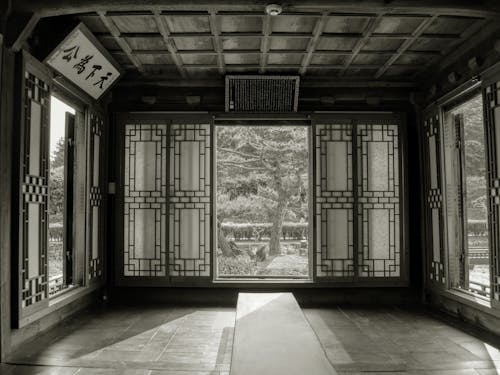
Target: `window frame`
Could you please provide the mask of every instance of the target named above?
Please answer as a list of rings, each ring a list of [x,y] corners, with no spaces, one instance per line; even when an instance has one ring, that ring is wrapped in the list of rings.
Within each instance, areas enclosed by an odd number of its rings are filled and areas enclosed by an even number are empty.
[[[76,209],[76,188],[80,182],[76,175],[78,168],[76,165],[77,161],[76,154],[76,146],[77,142],[76,137],[77,131],[77,127],[85,126],[85,107],[83,103],[57,83],[53,83],[51,96],[56,98],[75,110],[73,130],[74,134],[73,145],[73,166],[69,170],[66,165],[67,161],[67,155],[68,139],[65,131],[65,150],[64,187],[64,211],[63,260],[63,275],[64,285],[57,291],[51,294],[49,288],[49,305],[51,299],[57,298],[67,292],[83,285],[84,277],[77,261],[80,257],[82,250],[76,243],[76,218],[80,215]],[[71,231],[72,245],[72,267],[71,274],[73,282],[69,286],[66,282],[67,272],[66,266],[67,236],[68,231]],[[72,207],[71,220],[68,220],[67,201],[69,197],[72,201]],[[67,189],[68,182],[67,177],[70,172],[72,172],[71,181],[73,186],[73,190],[70,194]],[[66,226],[68,221],[71,223],[71,229]],[[66,117],[67,120],[67,113],[65,113]]]
[[[458,106],[466,102],[479,94],[482,98],[483,126],[485,145],[485,149],[486,171],[485,175],[486,181],[486,191],[489,192],[489,182],[488,171],[490,162],[489,157],[489,143],[491,142],[487,133],[487,123],[485,109],[485,97],[483,87],[481,81],[469,81],[441,98],[434,105],[439,118],[439,135],[440,147],[438,151],[440,155],[440,167],[442,172],[439,178],[443,186],[443,219],[444,223],[443,228],[443,239],[444,245],[442,251],[444,257],[446,281],[445,284],[445,290],[452,293],[456,296],[463,295],[470,303],[471,299],[478,301],[472,303],[490,303],[492,298],[492,285],[490,276],[490,295],[486,297],[465,288],[465,286],[459,287],[452,285],[450,266],[451,262],[450,257],[451,252],[448,233],[448,216],[447,214],[449,201],[454,198],[449,196],[446,187],[448,182],[447,175],[446,158],[445,127],[448,126],[446,113]],[[455,150],[452,157],[456,160],[461,152],[460,170],[453,170],[454,178],[453,184],[458,181],[457,175],[462,175],[462,180],[459,184],[461,204],[464,208],[466,196],[462,192],[465,187],[465,150],[463,146],[459,150]],[[466,257],[467,251],[467,231],[466,214],[459,215],[457,207],[455,214],[459,220],[458,224],[461,232],[459,235],[460,239],[463,243],[463,253]],[[493,255],[491,236],[492,231],[491,222],[490,208],[488,203],[487,211],[488,225],[488,234],[489,242],[488,246],[490,261]],[[459,266],[465,268],[467,261],[465,260]],[[463,269],[462,272],[469,273],[468,269]],[[463,136],[463,128],[460,135]],[[468,281],[468,275],[464,278]],[[462,143],[463,138],[459,139]],[[460,279],[459,283],[463,283]],[[489,195],[487,197],[489,201]]]

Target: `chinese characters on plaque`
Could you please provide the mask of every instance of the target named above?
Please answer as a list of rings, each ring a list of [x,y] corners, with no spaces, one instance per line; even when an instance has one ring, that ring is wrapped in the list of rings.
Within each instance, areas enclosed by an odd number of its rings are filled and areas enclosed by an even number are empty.
[[[120,76],[119,66],[89,30],[81,23],[67,36],[45,60],[47,64],[56,70],[95,99],[100,98],[103,93],[107,91]]]

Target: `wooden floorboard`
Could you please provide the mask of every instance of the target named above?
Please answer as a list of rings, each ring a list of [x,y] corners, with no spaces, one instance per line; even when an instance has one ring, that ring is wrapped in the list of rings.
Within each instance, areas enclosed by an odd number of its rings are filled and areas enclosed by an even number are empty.
[[[189,308],[143,305],[134,307],[113,307],[89,311],[69,320],[27,344],[8,358],[10,364],[0,364],[0,375],[229,375],[233,332],[235,320],[235,308]],[[309,323],[316,333],[331,364],[342,375],[378,374],[395,375],[500,375],[500,346],[489,339],[472,334],[433,316],[422,310],[393,307],[370,308],[337,306],[327,308],[303,309]]]

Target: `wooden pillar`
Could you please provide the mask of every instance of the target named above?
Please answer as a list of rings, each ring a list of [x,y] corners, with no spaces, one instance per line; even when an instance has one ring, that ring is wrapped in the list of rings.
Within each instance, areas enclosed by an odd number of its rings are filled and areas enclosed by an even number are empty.
[[[3,38],[0,33],[0,154],[2,160],[0,164],[0,177],[3,181],[0,185],[0,317],[0,361],[4,361],[10,347],[11,319],[11,227],[12,191],[12,172],[13,114],[14,72],[14,54],[9,50],[3,46]]]

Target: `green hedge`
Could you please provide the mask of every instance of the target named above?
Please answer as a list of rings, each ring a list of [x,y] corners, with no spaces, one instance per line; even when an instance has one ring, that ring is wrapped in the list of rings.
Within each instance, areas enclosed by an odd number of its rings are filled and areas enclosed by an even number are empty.
[[[468,232],[478,236],[481,235],[485,235],[488,233],[487,226],[487,221],[485,220],[468,220],[467,224],[467,228]]]
[[[222,228],[225,234],[230,236],[234,236],[235,240],[258,240],[270,237],[272,225],[271,223],[223,223]],[[289,239],[298,240],[307,239],[308,235],[308,223],[300,223],[286,222],[283,223],[282,238],[285,240]]]

